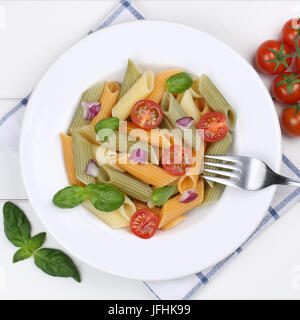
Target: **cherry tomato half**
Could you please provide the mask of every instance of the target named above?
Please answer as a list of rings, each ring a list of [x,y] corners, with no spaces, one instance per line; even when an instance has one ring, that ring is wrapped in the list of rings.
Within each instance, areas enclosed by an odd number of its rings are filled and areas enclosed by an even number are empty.
[[[163,118],[163,113],[161,108],[160,105],[155,102],[151,100],[139,100],[133,107],[131,113],[131,121],[139,127],[145,129],[153,129],[155,128],[162,122]]]
[[[199,129],[203,129],[204,131],[204,140],[208,142],[216,142],[222,140],[227,135],[228,131],[228,127],[227,120],[224,114],[223,114],[219,112],[211,112],[204,114],[199,120],[197,128]]]
[[[182,176],[186,174],[187,169],[191,167],[192,165],[193,159],[192,150],[187,148],[184,148],[178,145],[172,145],[169,149],[165,150],[162,155],[162,165],[164,169],[173,175],[178,176]]]
[[[278,40],[267,40],[260,45],[256,52],[256,63],[259,69],[263,72],[270,74],[279,74],[285,71],[291,65],[292,57],[288,55],[292,52],[290,47],[282,42]]]
[[[133,233],[137,236],[144,239],[148,239],[152,237],[154,235],[158,228],[159,221],[158,216],[153,213],[148,209],[146,207],[135,212],[130,221],[130,228]]]
[[[273,94],[277,101],[286,104],[293,104],[300,100],[300,75],[296,75],[295,73],[289,72],[285,72],[276,77],[273,82],[272,87]]]
[[[285,43],[291,48],[295,50],[296,48],[295,39],[300,36],[300,23],[299,25],[300,19],[298,18],[295,18],[288,20],[284,25],[282,29],[282,39],[284,43]],[[298,43],[300,46],[300,38],[298,38]]]
[[[289,107],[283,110],[280,119],[281,121],[281,125],[283,129],[288,135],[293,136],[300,136],[300,108],[298,104],[297,106],[293,107]]]

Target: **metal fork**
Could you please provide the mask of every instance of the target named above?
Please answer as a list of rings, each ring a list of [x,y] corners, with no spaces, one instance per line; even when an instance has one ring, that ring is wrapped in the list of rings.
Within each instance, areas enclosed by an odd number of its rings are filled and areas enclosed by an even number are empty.
[[[271,185],[286,185],[300,187],[300,180],[296,180],[277,174],[268,166],[262,161],[258,159],[244,156],[211,156],[205,155],[205,159],[215,160],[219,162],[204,161],[204,173],[206,172],[215,175],[203,175],[204,178],[218,183],[247,190],[253,191],[262,189]],[[216,169],[211,169],[211,167],[216,167]]]

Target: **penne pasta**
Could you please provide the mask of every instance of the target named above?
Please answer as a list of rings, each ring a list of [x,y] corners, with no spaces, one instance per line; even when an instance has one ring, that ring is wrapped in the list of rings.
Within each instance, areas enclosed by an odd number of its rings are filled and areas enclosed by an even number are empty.
[[[159,104],[160,104],[161,101],[165,91],[166,91],[166,83],[169,77],[170,77],[183,71],[182,69],[173,69],[171,70],[167,70],[160,72],[155,76],[154,83],[154,88],[150,95],[146,98],[153,101],[154,101]]]
[[[201,207],[207,205],[212,204],[218,201],[222,195],[225,189],[225,185],[220,184],[216,182],[213,188],[208,185],[205,186],[205,190],[203,202],[202,201]]]
[[[120,167],[116,165],[116,158],[118,154],[115,151],[111,150],[103,145],[100,146],[92,144],[91,147],[93,158],[99,166],[106,165],[113,169],[117,171],[124,172],[124,170],[120,168]]]
[[[137,211],[138,210],[146,208],[148,209],[153,213],[157,215],[159,215],[161,211],[161,208],[157,207],[155,207],[149,208],[146,203],[136,200],[133,201],[134,203]]]
[[[91,122],[91,126],[94,130],[96,123],[105,118],[110,117],[112,108],[116,103],[118,99],[120,91],[120,87],[118,83],[116,82],[109,82],[105,85],[102,95],[101,93],[100,102],[101,108],[99,112],[94,119],[93,118]]]
[[[127,196],[125,196],[125,200],[122,206],[118,209],[115,211],[127,221],[130,222],[130,220],[132,216],[136,211],[136,207],[133,201]]]
[[[127,121],[127,133],[129,137],[138,138],[140,142],[141,141],[156,147],[166,148],[170,146],[171,142],[171,135],[164,131],[159,129],[145,130],[141,129],[138,127],[134,124],[131,122]],[[141,130],[142,130],[143,133],[146,133],[146,135],[140,133]]]
[[[75,172],[76,178],[82,182],[83,183],[87,185],[91,183],[95,183],[95,178],[85,174],[85,172],[88,162],[92,159],[92,155],[90,143],[76,131],[73,131],[73,137],[72,135],[73,140],[75,163]]]
[[[161,231],[162,230],[166,231],[178,225],[179,223],[187,218],[185,215],[181,215],[177,217],[172,220],[161,227]]]
[[[189,189],[195,189],[196,187],[199,176],[197,175],[186,175],[181,177],[180,177],[178,181],[178,190],[181,194],[185,191]]]
[[[205,152],[205,155],[226,155],[232,143],[232,137],[230,133],[228,133],[226,137],[222,140],[218,142],[210,143],[207,148]],[[215,183],[215,182],[208,180],[207,179],[207,183],[208,183],[210,187],[214,187]],[[205,165],[205,168],[210,169],[214,169],[214,167],[207,165]],[[211,176],[215,176],[215,174],[205,172],[206,175]],[[216,162],[216,160],[209,159],[210,162]]]
[[[79,181],[76,177],[75,172],[75,165],[74,152],[72,138],[73,137],[60,133],[60,137],[62,145],[63,150],[65,167],[67,172],[68,180],[71,186],[72,185],[83,185],[83,183]]]
[[[121,120],[126,120],[129,115],[134,104],[138,101],[145,98],[152,92],[154,85],[154,75],[152,71],[148,71],[143,74],[141,78],[135,82],[132,86],[122,97],[112,109],[112,116],[120,119]]]
[[[94,207],[90,201],[85,201],[82,205],[87,209],[94,214],[104,222],[110,226],[112,228],[117,229],[124,228],[129,226],[129,222],[116,211],[108,212],[103,212],[98,210]]]
[[[120,100],[123,96],[132,86],[142,75],[142,73],[140,69],[132,60],[128,59],[128,62],[125,74],[123,78],[119,98]]]
[[[187,116],[172,94],[169,92],[165,92],[162,100],[161,107],[163,111],[164,116],[164,120],[167,124],[167,126],[171,126],[174,130],[176,127],[176,121]],[[192,129],[186,131],[179,129],[182,134],[184,141],[187,145],[195,150],[199,148],[201,140],[196,130],[196,128],[192,123],[192,126],[188,129]]]
[[[203,200],[204,192],[204,183],[202,177],[197,184],[196,189],[198,196],[196,199],[188,203],[185,203],[179,202],[181,195],[178,195],[170,199],[163,205],[160,216],[159,227],[160,228],[162,227],[179,216],[195,207],[199,207],[201,204]]]
[[[75,129],[80,128],[89,124],[91,120],[85,120],[83,116],[83,110],[81,104],[83,101],[90,102],[98,102],[100,99],[100,97],[105,86],[105,82],[102,82],[95,85],[88,89],[83,93],[79,104],[77,108],[77,110],[73,118],[67,133],[72,133],[72,129]]]
[[[137,164],[127,160],[127,163],[123,163],[124,162],[116,163],[119,167],[128,172],[133,176],[146,183],[152,185],[157,188],[165,186],[171,183],[177,179],[177,176],[172,175],[163,169],[158,166],[154,164]]]
[[[90,124],[89,125],[82,127],[78,129],[77,130],[78,134],[79,133],[86,139],[91,143],[100,145],[101,143],[97,137],[95,131]]]
[[[196,127],[201,117],[201,112],[198,107],[195,103],[193,97],[191,89],[187,90],[184,93],[180,94],[177,96],[177,100],[186,115],[191,117],[194,119],[193,122]]]
[[[214,111],[221,112],[227,117],[229,128],[231,132],[234,131],[235,126],[236,124],[237,116],[235,111],[229,104],[221,93],[215,86],[212,81],[211,81],[207,75],[203,74],[199,79],[199,90],[208,104]]]
[[[97,181],[104,183],[110,184],[114,186],[129,196],[141,201],[146,202],[151,201],[152,197],[152,189],[146,184],[125,173],[120,172],[112,169],[107,166],[103,165],[99,167],[100,171]]]

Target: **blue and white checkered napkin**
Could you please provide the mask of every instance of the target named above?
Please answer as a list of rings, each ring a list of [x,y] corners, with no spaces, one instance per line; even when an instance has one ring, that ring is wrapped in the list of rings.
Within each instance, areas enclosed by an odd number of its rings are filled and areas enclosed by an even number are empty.
[[[159,299],[188,299],[200,288],[207,284],[210,280],[223,266],[229,262],[232,257],[240,253],[245,248],[252,238],[256,237],[263,230],[270,225],[299,200],[300,196],[300,188],[296,189],[292,189],[287,187],[279,187],[273,200],[272,204],[269,208],[265,216],[255,231],[246,242],[234,252],[214,266],[192,275],[180,279],[164,281],[157,281],[145,282],[146,287]],[[0,120],[0,138],[16,153],[18,152],[19,136],[21,123],[30,94],[15,107]],[[93,30],[89,32],[91,33],[110,25],[145,18],[133,6],[129,0],[122,0],[118,6]],[[300,171],[284,154],[282,157],[282,174],[292,177],[300,177]]]

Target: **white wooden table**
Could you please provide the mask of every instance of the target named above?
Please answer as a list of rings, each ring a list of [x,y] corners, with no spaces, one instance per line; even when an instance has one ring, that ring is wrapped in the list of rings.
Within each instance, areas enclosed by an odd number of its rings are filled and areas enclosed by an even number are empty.
[[[67,48],[82,37],[117,4],[117,1],[0,1],[0,118],[34,87],[38,80],[52,62]],[[300,298],[300,204],[293,209],[256,239],[203,289],[196,293],[193,299],[244,299],[248,298],[267,299],[273,298],[292,299]],[[148,1],[134,1],[135,6],[143,13],[146,18],[181,22],[197,27],[221,39],[250,61],[258,44],[266,39],[277,37],[282,24],[289,18],[300,14],[300,3],[284,1],[252,2],[234,1],[234,6],[220,1]],[[153,295],[147,290],[141,282],[118,278],[99,271],[79,261],[75,260],[81,271],[83,282],[79,284],[70,279],[54,278],[47,276],[34,267],[32,259],[13,265],[11,261],[15,249],[4,237],[1,213],[0,221],[0,299],[154,299]],[[1,207],[6,200],[10,199],[23,208],[31,221],[34,232],[46,231],[28,202],[20,175],[18,160],[5,145],[0,144],[0,197]],[[284,152],[300,167],[300,140],[283,137]],[[60,247],[58,243],[48,234],[46,246]]]

